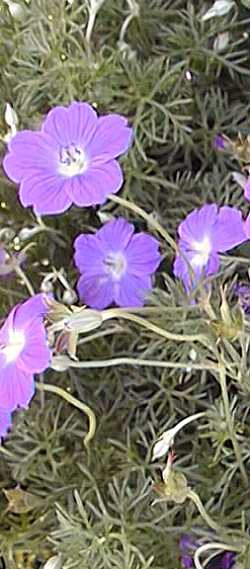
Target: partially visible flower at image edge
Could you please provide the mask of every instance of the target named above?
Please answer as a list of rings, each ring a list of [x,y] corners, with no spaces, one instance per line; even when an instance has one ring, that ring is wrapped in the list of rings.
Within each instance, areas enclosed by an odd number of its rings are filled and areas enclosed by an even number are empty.
[[[81,234],[75,239],[74,246],[75,250],[74,261],[81,275],[78,281],[77,288],[80,299],[91,308],[103,309],[113,303],[122,307],[128,307],[143,306],[145,299],[145,295],[152,290],[152,276],[161,262],[161,256],[159,252],[159,242],[153,237],[144,233],[134,233],[135,229],[133,225],[121,217],[108,222],[93,235],[89,234]]]
[[[19,407],[27,407],[34,394],[34,374],[43,372],[49,365],[51,353],[47,343],[46,331],[43,321],[47,311],[47,307],[44,294],[37,294],[21,304],[15,306],[11,311],[0,330],[0,411],[11,412]],[[8,422],[8,416],[5,421]]]
[[[132,140],[132,129],[128,127],[127,120],[122,116],[115,114],[98,117],[97,113],[89,104],[82,102],[74,102],[67,107],[58,106],[50,110],[43,123],[40,131],[23,130],[17,133],[10,141],[8,145],[8,153],[3,161],[4,171],[11,180],[20,185],[19,196],[21,203],[24,207],[33,206],[35,214],[56,214],[64,212],[73,204],[82,207],[93,206],[104,203],[108,195],[116,192],[121,188],[123,181],[123,176],[121,168],[116,158],[128,150]]]
[[[234,288],[234,291],[245,314],[249,315],[250,313],[250,284],[241,283],[237,283]]]
[[[0,439],[6,435],[8,431],[11,426],[11,414],[10,412],[0,408]]]
[[[214,274],[218,271],[220,263],[218,253],[226,252],[247,240],[246,227],[241,213],[237,208],[226,206],[218,208],[217,204],[207,204],[200,208],[192,211],[180,224],[178,228],[178,233],[179,237],[178,246],[180,252],[176,257],[174,263],[174,276],[181,278],[187,291],[194,287],[202,276],[208,276]]]
[[[193,559],[196,550],[204,541],[202,542],[192,536],[188,534],[181,535],[179,542],[179,546],[181,567],[184,569],[194,569],[195,567]],[[222,552],[224,553],[219,553],[214,557],[209,566],[210,569],[232,569],[235,563],[235,553],[228,551]]]

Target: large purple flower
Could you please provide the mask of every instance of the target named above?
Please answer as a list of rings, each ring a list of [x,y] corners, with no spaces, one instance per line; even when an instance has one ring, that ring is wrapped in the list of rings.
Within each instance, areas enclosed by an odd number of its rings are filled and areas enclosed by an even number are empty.
[[[178,230],[179,238],[178,246],[180,253],[176,256],[174,264],[174,274],[183,280],[186,289],[188,290],[193,286],[195,286],[201,276],[208,276],[217,272],[219,268],[219,253],[228,251],[248,239],[245,230],[245,223],[242,218],[241,212],[237,208],[226,206],[220,208],[215,204],[210,204],[202,207],[191,212],[179,226]]]
[[[11,311],[0,331],[0,409],[10,412],[18,407],[26,407],[34,394],[34,382],[33,377],[35,373],[39,373],[43,371],[48,367],[50,359],[50,351],[47,344],[46,333],[43,323],[43,318],[47,310],[47,306],[45,302],[45,296],[42,294],[38,294],[25,302],[14,307]]]
[[[115,114],[98,117],[94,109],[86,103],[74,102],[68,107],[56,107],[48,113],[39,132],[24,130],[16,134],[10,141],[8,146],[9,152],[3,162],[4,169],[9,178],[20,185],[19,197],[23,207],[32,206],[36,214],[55,214],[64,212],[73,204],[82,207],[104,203],[109,193],[117,193],[123,182],[123,177],[121,168],[115,158],[126,151],[131,143],[132,129],[127,126],[127,120],[122,116]]]
[[[159,242],[151,236],[144,233],[134,234],[134,226],[121,217],[106,223],[95,235],[85,234],[79,235],[74,242],[75,252],[74,260],[81,274],[77,287],[79,295],[83,302],[94,308],[102,309],[113,303],[124,307],[143,306],[146,294],[152,289],[152,276],[161,262],[161,257],[159,251]]]

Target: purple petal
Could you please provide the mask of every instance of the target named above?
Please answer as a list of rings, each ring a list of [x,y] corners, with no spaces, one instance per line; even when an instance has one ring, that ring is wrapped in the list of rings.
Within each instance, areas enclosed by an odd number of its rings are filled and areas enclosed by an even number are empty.
[[[34,394],[34,386],[33,375],[18,368],[15,364],[5,365],[4,356],[0,355],[0,407],[9,411],[11,411],[19,407],[27,407]]]
[[[149,235],[142,233],[138,233],[132,237],[126,248],[126,257],[129,269],[129,273],[138,276],[146,274],[151,274],[155,272],[159,265],[161,261],[161,256],[159,252],[159,242],[154,238]]]
[[[127,121],[124,117],[114,114],[102,117],[98,119],[98,125],[95,133],[90,143],[86,149],[86,152],[91,159],[91,162],[94,166],[107,161],[114,158],[127,151],[132,141],[132,129],[127,126]]]
[[[97,276],[104,271],[103,260],[104,262],[105,256],[104,249],[102,241],[94,235],[87,235],[81,234],[75,239],[74,243],[75,251],[74,260],[76,265],[78,269],[81,273],[85,273],[89,276]]]
[[[246,181],[244,189],[244,195],[247,200],[250,201],[250,175]]]
[[[191,556],[186,555],[182,555],[180,559],[181,565],[183,569],[190,569],[194,567],[193,562],[193,560]]]
[[[68,192],[71,199],[77,206],[86,207],[104,203],[109,194],[118,192],[121,187],[123,182],[123,176],[122,171],[118,163],[114,160],[104,163],[94,167],[90,166],[82,175],[72,178],[69,181],[70,186]]]
[[[241,212],[237,208],[226,206],[220,208],[217,222],[214,228],[212,240],[213,240],[213,249],[220,252],[224,252],[229,250],[243,242],[246,241],[246,237],[245,228]]]
[[[23,180],[20,187],[19,194],[20,200],[23,206],[26,207],[32,205],[36,214],[49,214],[62,213],[68,209],[72,204],[72,200],[69,196],[67,190],[67,186],[69,186],[70,182],[69,180],[65,180],[55,175],[32,175],[31,177]]]
[[[223,556],[222,561],[221,569],[231,569],[233,566],[235,562],[235,553],[231,552],[225,552]]]
[[[188,534],[183,534],[180,538],[179,543],[179,547],[180,551],[184,553],[190,551],[195,550],[197,546],[197,544],[193,536],[192,536]]]
[[[98,123],[98,119],[96,113],[92,107],[86,103],[73,102],[68,108],[58,106],[51,110],[48,114],[42,126],[42,132],[48,133],[52,137],[55,139],[60,146],[68,146],[82,142],[83,147],[86,147],[90,142],[95,132]]]
[[[19,368],[28,373],[41,373],[48,367],[50,362],[51,354],[50,350],[47,344],[46,336],[46,332],[44,327],[42,323],[38,321],[33,321],[28,328],[26,328],[25,334],[26,340],[24,348],[20,354],[17,361],[18,368]]]
[[[196,286],[199,280],[203,276],[210,276],[217,273],[219,268],[219,258],[217,253],[212,253],[209,258],[206,266],[202,267],[197,267],[199,266],[192,267],[193,252],[188,252],[184,249],[183,251],[185,258],[181,255],[177,255],[174,261],[173,269],[174,275],[182,280],[187,291],[191,289]],[[191,267],[189,268],[187,261],[189,261]]]
[[[191,212],[179,226],[178,231],[180,238],[187,243],[191,245],[193,241],[202,241],[206,235],[210,236],[212,232],[217,219],[217,213],[218,209],[216,204],[210,204],[202,207]]]
[[[0,438],[5,436],[11,426],[12,421],[11,420],[11,414],[10,412],[0,408]]]
[[[56,171],[58,160],[58,149],[54,140],[48,135],[26,130],[24,130],[16,134],[11,140],[8,147],[9,149],[9,154],[7,154],[3,161],[3,167],[9,178],[18,183],[25,179],[40,173],[49,176]]]
[[[21,304],[17,305],[14,315],[12,327],[20,328],[25,329],[31,325],[34,320],[38,320],[42,321],[48,311],[48,306],[45,299],[51,297],[43,293],[39,293],[30,298],[26,301]]]
[[[93,308],[101,310],[112,304],[113,300],[114,300],[113,295],[112,283],[111,279],[107,276],[103,277],[95,276],[85,276],[81,276],[77,284],[77,289],[79,296],[83,303]]]
[[[98,232],[98,239],[102,242],[104,250],[108,253],[111,251],[115,252],[118,251],[123,251],[128,245],[134,232],[134,226],[125,219],[123,218],[118,218],[110,221],[103,225]]]
[[[214,144],[215,149],[224,149],[226,145],[226,142],[223,136],[218,134],[215,137],[213,145]]]
[[[152,287],[152,280],[150,276],[144,275],[136,276],[128,274],[125,274],[118,283],[114,282],[113,284],[114,294],[114,299],[116,304],[121,307],[142,307],[145,301],[145,296],[151,291]]]

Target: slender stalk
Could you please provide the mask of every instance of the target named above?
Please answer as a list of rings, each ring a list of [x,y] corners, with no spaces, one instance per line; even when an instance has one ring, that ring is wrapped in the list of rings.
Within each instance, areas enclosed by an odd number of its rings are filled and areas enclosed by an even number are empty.
[[[194,491],[190,489],[188,492],[187,497],[192,500],[192,501],[196,506],[200,514],[208,526],[212,529],[217,532],[221,532],[223,530],[222,529],[207,513],[199,497]]]
[[[234,429],[231,417],[230,404],[228,394],[225,369],[223,365],[219,364],[219,378],[224,406],[225,414],[227,425],[228,431],[231,439],[235,454],[239,467],[241,474],[243,483],[245,488],[248,489],[248,479],[242,458],[240,449]]]
[[[33,296],[35,293],[34,289],[30,281],[20,266],[16,263],[15,265],[14,263],[14,269],[16,273],[21,279],[26,287],[30,295]]]
[[[89,422],[89,430],[87,434],[84,439],[84,444],[87,449],[88,446],[95,434],[96,428],[96,418],[94,413],[90,407],[86,404],[80,401],[71,395],[61,388],[57,386],[43,383],[36,383],[37,388],[42,391],[52,392],[58,395],[64,399],[69,403],[80,410],[88,416]]]
[[[113,358],[104,360],[76,361],[72,360],[66,356],[55,356],[55,362],[58,357],[63,358],[63,362],[68,363],[70,367],[86,369],[97,368],[106,368],[113,367],[121,365],[126,365],[151,367],[155,367],[175,369],[184,369],[189,368],[192,370],[213,370],[218,371],[218,366],[211,364],[207,364],[203,365],[199,364],[193,364],[190,362],[175,362],[152,360],[141,359],[124,357]]]
[[[159,233],[168,244],[172,248],[177,252],[177,246],[174,240],[158,221],[154,219],[141,208],[131,202],[116,195],[112,194],[108,196],[110,200],[117,204],[129,209],[141,217]]]
[[[138,324],[143,327],[163,337],[168,340],[179,341],[184,342],[186,341],[191,342],[198,341],[206,345],[207,345],[207,339],[200,334],[188,335],[176,334],[169,332],[146,320],[134,314],[129,313],[122,309],[117,308],[111,309],[106,310],[102,312],[103,320],[107,320],[111,318],[122,318]]]

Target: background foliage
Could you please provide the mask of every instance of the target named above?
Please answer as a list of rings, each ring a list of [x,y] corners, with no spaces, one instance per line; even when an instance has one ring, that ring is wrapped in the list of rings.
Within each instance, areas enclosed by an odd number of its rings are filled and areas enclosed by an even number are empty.
[[[249,492],[243,485],[232,437],[237,440],[245,470],[249,470],[250,444],[248,346],[247,323],[239,338],[222,338],[228,369],[229,401],[233,433],[229,429],[217,373],[207,368],[207,361],[215,360],[221,349],[209,323],[206,306],[188,306],[180,284],[174,282],[171,267],[173,252],[163,244],[165,258],[150,304],[161,308],[152,317],[157,324],[175,333],[207,333],[207,345],[167,341],[128,322],[116,321],[105,325],[99,333],[83,340],[79,350],[80,360],[99,360],[126,356],[174,363],[189,362],[190,349],[195,347],[197,369],[129,365],[46,373],[46,379],[67,389],[94,408],[98,423],[97,433],[88,454],[83,448],[82,440],[88,426],[83,416],[53,395],[36,396],[29,410],[18,413],[11,433],[1,447],[0,489],[14,488],[17,483],[34,497],[28,512],[15,514],[3,492],[0,497],[0,550],[8,568],[15,567],[16,552],[23,550],[42,560],[56,553],[62,553],[65,568],[180,569],[177,542],[181,534],[192,529],[202,538],[222,540],[222,535],[213,535],[190,501],[180,505],[156,500],[150,483],[160,478],[160,464],[150,463],[152,442],[159,433],[187,415],[205,410],[207,417],[181,431],[176,444],[176,469],[186,475],[190,486],[198,493],[211,516],[223,527],[231,527],[234,538],[241,531],[242,543],[246,543],[250,521]],[[19,128],[37,128],[49,108],[75,100],[85,100],[95,105],[100,113],[117,112],[125,115],[134,126],[135,138],[133,148],[122,160],[125,182],[122,195],[152,214],[174,237],[177,225],[192,208],[211,201],[239,206],[246,214],[248,206],[229,173],[236,168],[233,159],[213,149],[214,136],[220,131],[233,138],[239,132],[248,133],[250,82],[249,34],[250,12],[238,2],[227,16],[203,22],[201,16],[212,2],[177,0],[103,0],[91,32],[89,18],[92,2],[85,0],[20,0],[21,13],[13,18],[5,1],[0,5],[0,62],[2,72],[0,86],[0,136],[5,135],[4,110],[6,102],[10,102],[19,116]],[[76,283],[76,272],[71,260],[73,239],[81,231],[91,230],[100,226],[100,210],[73,208],[63,215],[45,220],[47,226],[58,232],[42,232],[33,237],[25,269],[37,292],[46,274],[54,268],[61,269],[72,286]],[[28,244],[20,239],[20,229],[33,227],[36,221],[31,211],[21,209],[15,189],[2,172],[0,180],[0,206],[1,238],[10,253]],[[246,279],[248,266],[248,247],[244,246],[231,260],[224,260],[220,276],[214,279],[214,293],[211,301],[215,318],[220,319],[220,283],[227,284],[230,309],[235,303],[232,285],[236,272]],[[2,318],[13,304],[27,295],[24,284],[14,277],[0,282]],[[115,204],[107,203],[101,213],[126,215],[140,228],[148,228],[143,220]],[[215,51],[214,42],[222,32],[229,32],[229,43],[223,51]],[[54,290],[60,300],[63,294],[63,287],[57,281]],[[241,558],[242,567],[249,568],[247,550]]]

